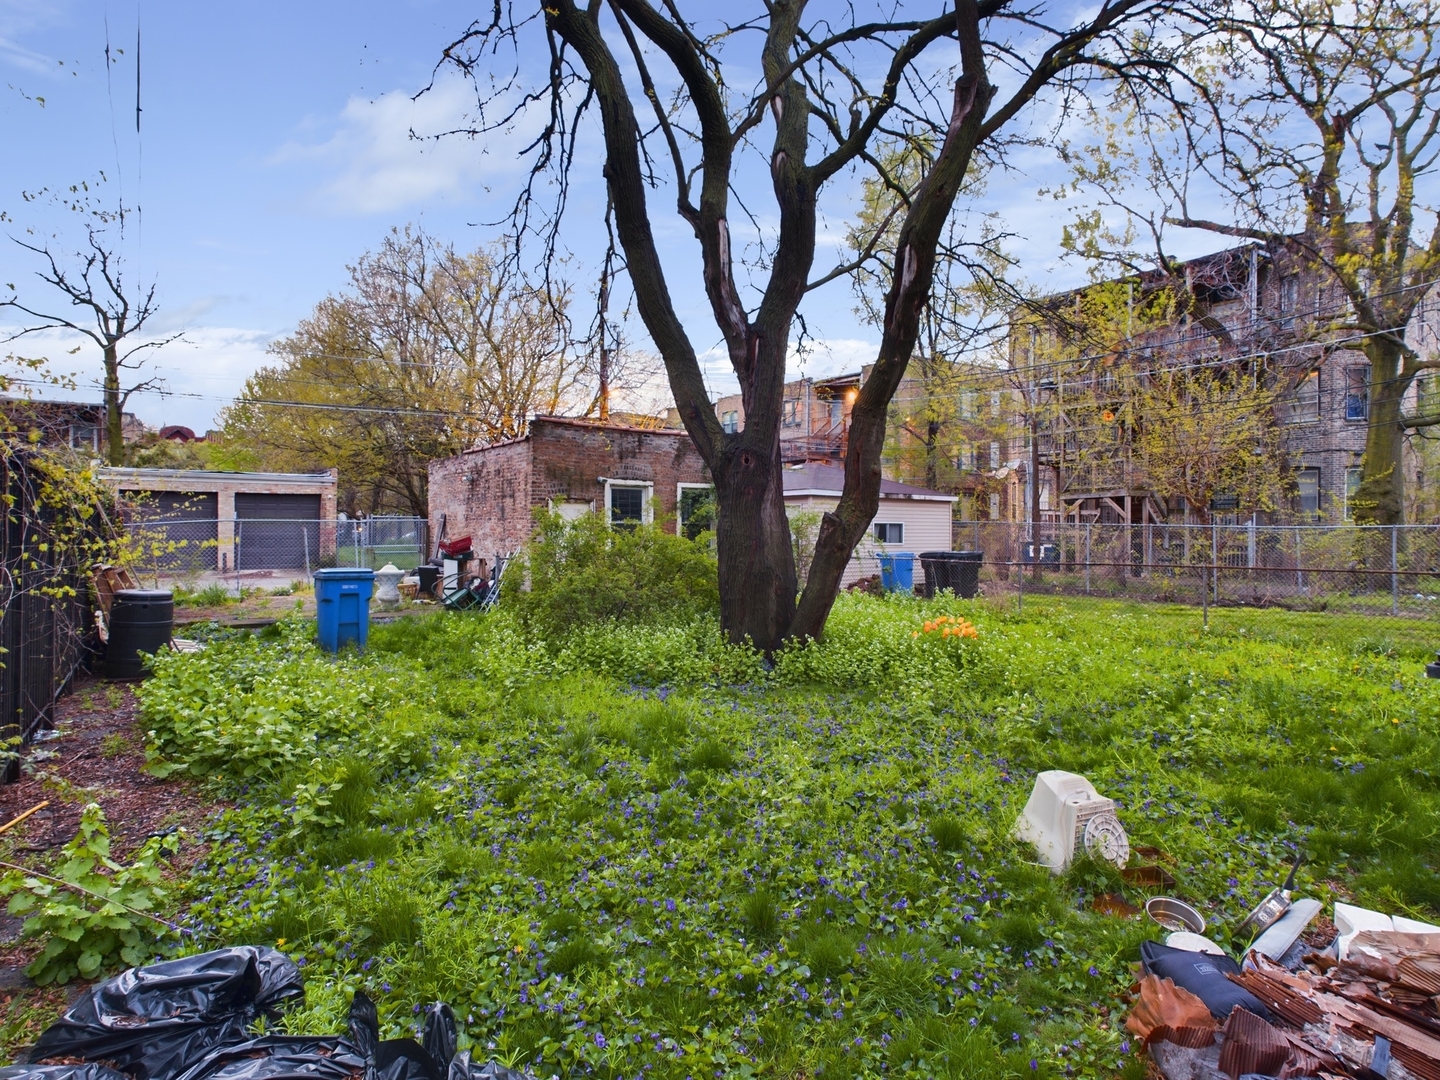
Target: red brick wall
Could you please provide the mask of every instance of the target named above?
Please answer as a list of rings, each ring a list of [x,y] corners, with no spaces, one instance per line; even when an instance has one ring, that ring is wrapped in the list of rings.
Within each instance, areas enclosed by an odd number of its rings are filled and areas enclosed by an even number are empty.
[[[519,550],[532,531],[534,513],[556,502],[585,502],[603,508],[605,485],[599,478],[653,482],[658,514],[674,517],[679,483],[709,483],[709,474],[686,433],[627,428],[541,417],[532,422],[528,439],[469,452],[431,464],[429,474],[429,517],[432,537],[438,535],[442,513],[447,517],[446,535],[452,539],[469,534],[478,553],[486,558]]]
[[[440,534],[442,514],[445,518],[445,535],[450,541],[469,534],[479,555],[491,561],[496,553],[509,553],[522,546],[531,529],[531,445],[528,439],[474,451],[430,464],[428,495],[430,533],[433,547]]]

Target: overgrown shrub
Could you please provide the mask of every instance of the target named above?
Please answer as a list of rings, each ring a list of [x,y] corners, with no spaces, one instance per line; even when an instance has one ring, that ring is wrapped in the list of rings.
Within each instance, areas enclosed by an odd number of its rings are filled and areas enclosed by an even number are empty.
[[[640,525],[628,529],[612,528],[599,515],[589,514],[569,523],[554,513],[542,516],[522,557],[507,574],[504,603],[515,610],[526,626],[546,637],[558,638],[581,626],[610,621],[634,623],[685,622],[701,616],[716,617],[719,606],[717,564],[704,537],[695,541],[666,532],[660,524]]]

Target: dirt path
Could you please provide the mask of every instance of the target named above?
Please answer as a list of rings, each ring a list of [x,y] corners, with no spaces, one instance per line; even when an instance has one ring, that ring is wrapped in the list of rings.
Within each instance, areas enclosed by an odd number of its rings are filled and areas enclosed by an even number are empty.
[[[199,835],[206,819],[221,806],[203,797],[193,785],[174,779],[159,780],[143,773],[145,736],[132,686],[84,677],[58,704],[55,729],[23,751],[23,777],[14,784],[0,786],[0,823],[7,822],[45,800],[50,804],[0,836],[0,859],[39,870],[48,869],[61,847],[75,835],[83,805],[93,801],[102,807],[110,827],[113,857],[122,862],[149,836],[182,827],[188,834],[169,876],[180,874],[201,854]],[[11,1061],[17,1048],[30,1043],[86,983],[78,982],[62,988],[36,988],[23,973],[39,946],[21,939],[22,919],[0,913],[0,1060]]]

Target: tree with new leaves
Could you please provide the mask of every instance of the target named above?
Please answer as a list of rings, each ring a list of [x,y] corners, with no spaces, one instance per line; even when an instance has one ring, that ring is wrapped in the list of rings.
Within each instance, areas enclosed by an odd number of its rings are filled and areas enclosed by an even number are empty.
[[[1177,114],[1184,122],[1174,126],[1153,122],[1150,99],[1133,98],[1130,113],[1078,162],[1078,173],[1106,193],[1106,201],[1141,223],[1162,267],[1176,265],[1165,253],[1165,225],[1261,243],[1335,285],[1345,302],[1318,307],[1311,341],[1363,354],[1370,370],[1369,418],[1361,486],[1350,504],[1359,523],[1395,524],[1403,520],[1405,499],[1401,454],[1406,429],[1438,422],[1434,417],[1405,417],[1402,404],[1417,375],[1438,363],[1406,345],[1406,326],[1440,271],[1440,204],[1434,196],[1440,140],[1440,3],[1435,0],[1302,0],[1238,0],[1219,10],[1213,24],[1178,48],[1198,90]],[[1077,247],[1092,255],[1116,255],[1095,242],[1102,218],[1097,211],[1077,234]]]
[[[183,337],[180,332],[152,338],[145,329],[157,314],[156,283],[136,285],[128,278],[122,250],[128,211],[122,204],[112,211],[99,203],[88,184],[80,184],[52,197],[52,201],[84,219],[85,245],[79,251],[65,252],[56,238],[34,241],[12,237],[13,242],[36,258],[41,266],[34,274],[48,287],[55,304],[22,295],[13,282],[6,285],[9,297],[0,301],[0,311],[17,314],[24,325],[3,338],[5,343],[46,331],[63,330],[85,337],[100,350],[102,361],[102,398],[105,409],[105,453],[109,465],[124,464],[123,413],[131,395],[163,385],[158,378],[145,378],[126,386],[126,372],[141,368],[152,352]],[[27,201],[34,202],[46,194],[26,194]]]
[[[1231,356],[1217,339],[1193,339],[1197,344],[1177,354],[1174,339],[1177,313],[1193,302],[1168,284],[1167,275],[1153,274],[1146,278],[1101,282],[1065,295],[1027,304],[1012,326],[1013,362],[1022,397],[1045,441],[1045,458],[1057,468],[1064,495],[1120,488],[1148,492],[1163,500],[1181,498],[1194,519],[1208,522],[1215,494],[1233,495],[1244,512],[1275,509],[1286,490],[1288,472],[1275,413],[1281,384],[1260,358]]]
[[[1201,12],[1175,0],[1114,0],[1079,16],[1004,0],[959,0],[953,9],[918,15],[889,6],[868,17],[853,5],[811,10],[804,0],[776,0],[716,16],[713,4],[686,15],[679,0],[548,0],[532,8],[498,4],[443,53],[481,86],[475,136],[516,129],[534,109],[542,127],[530,146],[533,169],[512,213],[517,235],[539,228],[555,249],[584,122],[598,114],[608,195],[639,315],[664,363],[677,410],[716,484],[722,623],[729,636],[770,650],[791,637],[819,637],[853,549],[877,510],[887,410],[916,344],[946,224],[976,157],[1002,157],[1007,141],[1035,137],[1028,128],[1043,97],[1061,117],[1094,78],[1158,79],[1166,70],[1152,46],[1159,32]],[[784,507],[779,436],[786,362],[804,299],[813,289],[854,272],[867,255],[814,272],[821,198],[859,170],[884,173],[876,148],[897,138],[928,140],[934,151],[899,215],[875,361],[852,411],[841,500],[822,521],[805,590],[800,596]],[[682,323],[656,241],[649,193],[661,187],[698,243],[698,271],[715,325],[706,331]],[[717,329],[740,386],[746,420],[743,431],[725,433],[710,405],[691,332],[709,337]],[[775,228],[748,242],[744,222],[757,198],[772,198]],[[543,35],[548,79],[529,82],[530,32]],[[550,213],[536,203],[546,189],[557,195]],[[741,71],[759,72],[751,88],[740,89]]]
[[[392,230],[379,247],[352,266],[348,291],[322,300],[296,331],[271,346],[280,363],[257,372],[225,415],[226,441],[252,448],[267,466],[277,468],[336,467],[352,497],[351,510],[404,509],[418,516],[428,516],[427,464],[472,446],[522,436],[530,416],[592,405],[591,363],[571,342],[564,283],[532,284],[501,252],[485,248],[466,254],[415,229]]]
[[[884,459],[898,478],[937,490],[959,491],[962,476],[973,468],[973,453],[966,459],[967,448],[1010,439],[1011,413],[991,416],[991,393],[1010,390],[1000,352],[1008,312],[1019,297],[1005,277],[1010,261],[1000,246],[1002,238],[988,215],[975,224],[958,212],[950,218],[939,245],[931,297],[921,313],[914,354],[890,404]],[[904,208],[931,166],[934,148],[925,140],[912,140],[884,148],[877,156],[885,169],[862,182],[860,207],[846,236],[858,263],[850,280],[857,299],[857,313],[876,329],[883,328],[885,293],[895,272],[894,255]],[[970,200],[984,193],[984,167],[974,167],[960,193]]]

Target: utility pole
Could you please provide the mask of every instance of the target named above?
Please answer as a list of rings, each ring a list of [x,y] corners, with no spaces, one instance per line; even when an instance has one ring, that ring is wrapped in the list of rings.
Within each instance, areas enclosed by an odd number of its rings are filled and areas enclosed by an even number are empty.
[[[1038,581],[1041,575],[1040,558],[1040,545],[1038,531],[1040,508],[1040,492],[1037,407],[1038,388],[1032,377],[1029,403],[1030,437],[1030,539],[1034,578]]]

